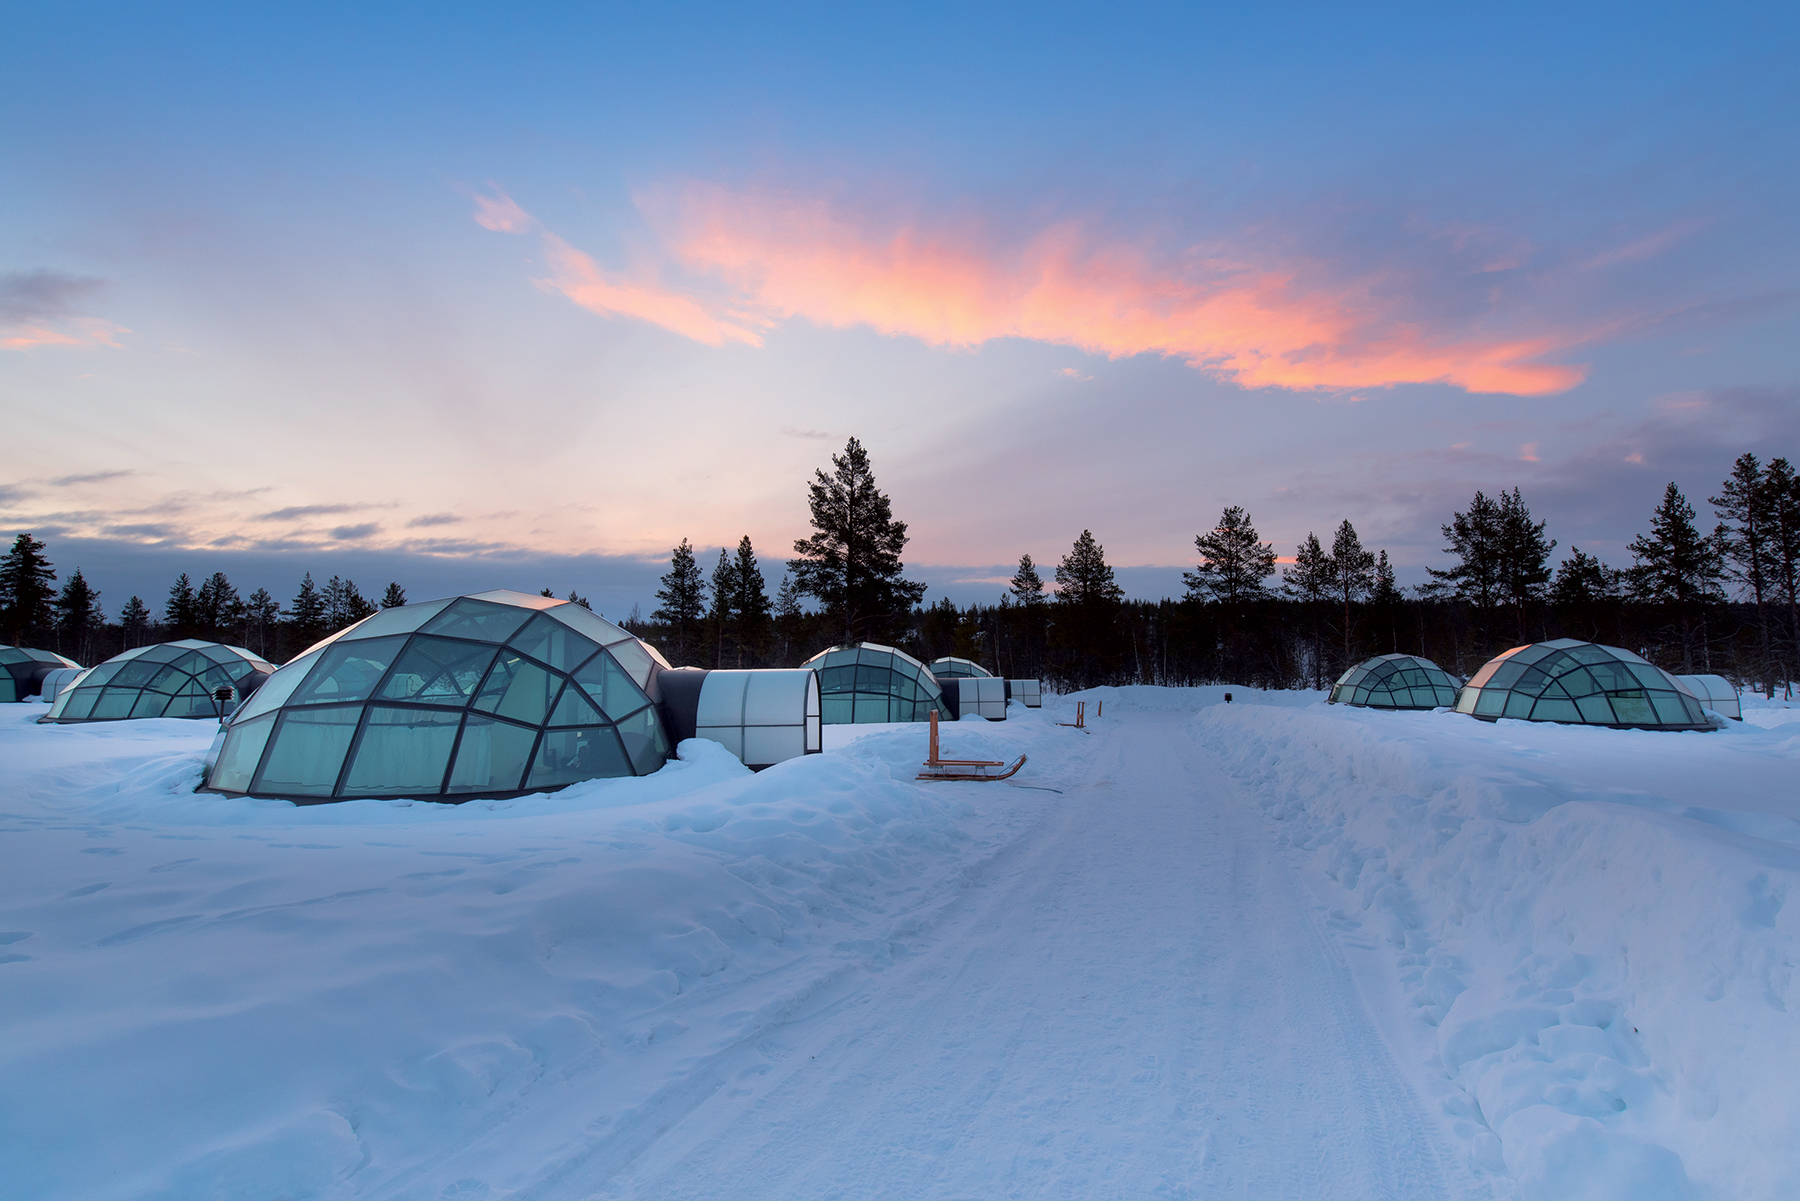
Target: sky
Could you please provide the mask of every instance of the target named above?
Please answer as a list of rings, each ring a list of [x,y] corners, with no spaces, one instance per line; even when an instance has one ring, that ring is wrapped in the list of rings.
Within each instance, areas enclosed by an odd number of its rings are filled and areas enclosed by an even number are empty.
[[[1412,582],[1444,559],[1439,528],[1476,491],[1518,487],[1551,536],[1621,566],[1670,479],[1704,505],[1740,452],[1800,457],[1797,13],[1790,5],[1542,5],[1538,6],[400,6],[5,5],[0,80],[0,533],[34,532],[63,572],[80,565],[111,611],[132,592],[158,600],[178,570],[292,595],[303,570],[431,596],[497,586],[577,588],[613,615],[649,608],[671,546],[754,543],[771,580],[807,524],[806,481],[855,435],[910,531],[909,574],[961,602],[996,600],[1021,553],[1050,566],[1089,528],[1134,596],[1178,595],[1197,533],[1240,504],[1280,554],[1347,519]]]

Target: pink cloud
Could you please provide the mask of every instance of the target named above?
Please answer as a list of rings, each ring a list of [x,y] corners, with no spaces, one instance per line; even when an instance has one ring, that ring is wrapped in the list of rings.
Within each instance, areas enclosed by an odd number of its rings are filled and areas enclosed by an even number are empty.
[[[540,286],[562,293],[573,302],[602,316],[634,316],[711,346],[721,346],[731,340],[758,347],[762,339],[755,332],[714,316],[701,303],[686,295],[655,285],[608,277],[588,255],[572,247],[554,234],[544,233],[543,240],[546,261],[552,272],[552,278],[538,281]]]
[[[1323,284],[1302,281],[1330,277],[1327,265],[1309,261],[1255,262],[1241,255],[1194,255],[1173,264],[1134,244],[1093,239],[1076,223],[1054,224],[1012,250],[909,228],[877,233],[823,204],[694,187],[666,215],[674,252],[686,266],[723,278],[752,309],[772,321],[798,316],[832,328],[863,326],[940,345],[969,346],[1008,336],[1074,347],[1115,358],[1145,353],[1166,354],[1248,388],[1346,389],[1441,381],[1472,391],[1535,395],[1562,391],[1582,381],[1584,367],[1533,362],[1579,339],[1555,334],[1505,337],[1432,329],[1397,313],[1393,282],[1380,276]]]
[[[84,348],[100,347],[124,349],[116,336],[129,333],[128,329],[98,318],[74,318],[55,322],[28,322],[0,331],[0,349],[25,350],[43,347]]]
[[[536,223],[534,219],[514,202],[507,194],[496,185],[489,183],[495,194],[491,197],[476,195],[471,196],[476,205],[474,220],[484,228],[497,232],[522,233],[529,231]]]

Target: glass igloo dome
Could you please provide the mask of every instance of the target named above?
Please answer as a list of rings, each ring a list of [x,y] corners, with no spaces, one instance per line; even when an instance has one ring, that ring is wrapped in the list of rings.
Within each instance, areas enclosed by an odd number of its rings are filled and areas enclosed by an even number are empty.
[[[286,665],[232,718],[204,787],[207,791],[288,799],[302,804],[373,796],[455,801],[516,796],[559,788],[586,779],[650,774],[667,762],[669,743],[654,704],[655,676],[669,666],[652,647],[576,603],[504,590],[385,609],[310,649]]]
[[[41,723],[72,723],[161,717],[199,719],[227,717],[246,696],[252,694],[277,669],[245,648],[194,639],[182,640],[130,649],[83,672],[61,691]],[[221,689],[231,689],[230,699],[220,699]]]
[[[934,708],[943,716],[953,716],[932,673],[921,662],[894,648],[866,642],[829,648],[802,664],[818,671],[824,724],[841,724],[926,721]]]
[[[1338,679],[1329,696],[1329,702],[1381,709],[1420,710],[1453,706],[1457,698],[1459,682],[1427,658],[1405,654],[1389,654],[1370,658],[1350,668]]]
[[[39,694],[42,681],[50,672],[61,669],[81,669],[79,664],[55,652],[30,648],[0,647],[0,703],[18,702]]]
[[[1463,688],[1456,704],[1457,711],[1490,721],[1501,717],[1625,728],[1681,730],[1711,730],[1699,702],[1668,673],[1624,649],[1570,639],[1561,639],[1514,648],[1490,660]]]
[[[992,678],[992,674],[973,661],[963,658],[947,656],[932,661],[927,666],[932,675],[939,680],[954,678]]]

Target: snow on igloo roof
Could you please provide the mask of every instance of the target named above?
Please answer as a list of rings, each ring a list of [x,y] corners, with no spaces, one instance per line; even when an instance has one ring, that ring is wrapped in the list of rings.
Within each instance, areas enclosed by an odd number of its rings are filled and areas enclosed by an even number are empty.
[[[992,674],[978,664],[966,658],[947,656],[933,660],[927,667],[929,671],[940,680],[948,678],[992,678]]]
[[[1329,697],[1330,702],[1362,707],[1389,709],[1427,709],[1453,706],[1457,701],[1458,681],[1429,659],[1405,654],[1389,654],[1370,658],[1348,669],[1336,682]]]
[[[669,756],[668,740],[651,699],[654,676],[668,665],[654,648],[582,606],[553,598],[498,590],[383,610],[317,644],[279,670],[262,691],[234,715],[206,785],[207,790],[314,802],[359,797],[401,796],[456,801],[548,790],[587,779],[643,774],[658,770]]]
[[[1560,639],[1513,648],[1490,660],[1464,687],[1456,704],[1457,711],[1491,721],[1503,717],[1530,720],[1633,728],[1711,730],[1698,701],[1672,676],[1629,650],[1571,639]]]
[[[932,708],[946,714],[947,709],[940,686],[926,666],[901,650],[878,644],[863,642],[831,647],[802,664],[819,672],[824,724],[927,721]]]
[[[230,712],[230,703],[215,699],[216,689],[230,687],[239,698],[256,689],[276,668],[246,648],[195,639],[184,639],[130,649],[83,672],[65,687],[41,722],[66,723],[157,717],[192,718],[220,717]]]

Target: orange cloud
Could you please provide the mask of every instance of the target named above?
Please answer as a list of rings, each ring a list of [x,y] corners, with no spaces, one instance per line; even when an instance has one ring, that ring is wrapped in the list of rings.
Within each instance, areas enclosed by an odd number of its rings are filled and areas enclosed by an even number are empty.
[[[117,341],[117,335],[131,332],[123,327],[98,318],[74,318],[54,325],[40,322],[25,323],[0,332],[0,349],[23,350],[41,347],[105,347],[122,350],[122,344]]]
[[[942,345],[972,346],[1001,337],[1022,337],[1116,357],[1152,352],[1175,357],[1246,387],[1344,389],[1442,381],[1476,392],[1540,395],[1565,390],[1583,380],[1584,367],[1531,362],[1576,340],[1552,336],[1504,338],[1436,332],[1397,318],[1381,278],[1323,287],[1299,282],[1313,263],[1258,265],[1212,254],[1169,265],[1133,245],[1094,243],[1073,223],[1051,226],[1010,254],[908,229],[874,235],[817,202],[796,202],[695,187],[682,196],[668,217],[674,251],[687,266],[716,274],[742,295],[748,308],[771,321],[797,316],[831,327],[865,326]]]
[[[608,278],[588,255],[572,247],[554,234],[544,233],[543,240],[546,262],[554,275],[538,284],[561,293],[577,304],[603,316],[623,315],[639,318],[711,346],[721,346],[728,340],[761,346],[761,338],[755,332],[715,317],[694,298],[653,285]]]

